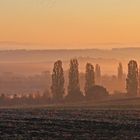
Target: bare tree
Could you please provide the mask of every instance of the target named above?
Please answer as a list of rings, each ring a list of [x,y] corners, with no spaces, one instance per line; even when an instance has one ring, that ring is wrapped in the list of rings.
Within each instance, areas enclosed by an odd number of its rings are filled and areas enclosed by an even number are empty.
[[[128,65],[128,73],[126,81],[126,85],[127,93],[129,96],[136,96],[138,92],[138,69],[137,62],[133,60],[131,60]]]
[[[52,84],[51,88],[53,99],[55,102],[59,102],[62,101],[64,93],[64,74],[62,66],[62,61],[58,60],[58,61],[54,63],[54,66],[52,76]]]

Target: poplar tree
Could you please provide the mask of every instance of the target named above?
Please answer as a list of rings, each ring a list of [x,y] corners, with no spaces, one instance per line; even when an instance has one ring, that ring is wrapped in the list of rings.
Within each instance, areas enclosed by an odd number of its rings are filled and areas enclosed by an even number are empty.
[[[72,59],[71,61],[70,59],[70,64],[69,75],[69,79],[68,90],[68,94],[66,98],[68,99],[66,100],[72,100],[70,101],[76,100],[74,101],[80,100],[81,100],[81,99],[83,96],[80,90],[79,77],[79,75],[78,64],[79,66],[78,61],[77,59]]]
[[[62,61],[58,60],[58,61],[54,63],[54,66],[52,76],[52,84],[51,88],[53,99],[55,102],[59,102],[63,100],[64,92],[64,74],[62,66]]]
[[[121,81],[122,81],[123,77],[123,68],[122,63],[119,63],[118,70],[118,80]]]
[[[127,76],[126,83],[127,94],[130,96],[136,96],[138,92],[138,69],[137,62],[133,60],[131,60],[128,65],[128,72]]]
[[[86,65],[85,81],[85,95],[88,96],[88,93],[91,88],[95,85],[95,79],[94,72],[94,68],[92,64],[88,63]]]
[[[138,74],[138,93],[140,96],[140,67],[139,65]]]
[[[100,65],[98,64],[96,64],[95,69],[95,81],[96,85],[100,85],[101,83],[101,72]]]

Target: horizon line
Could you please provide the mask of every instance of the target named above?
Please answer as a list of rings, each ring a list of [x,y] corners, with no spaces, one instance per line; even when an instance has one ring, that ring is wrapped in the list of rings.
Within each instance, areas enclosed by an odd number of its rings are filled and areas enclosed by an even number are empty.
[[[10,45],[14,44],[17,45],[15,44],[20,45],[35,45],[39,46],[38,45],[45,46],[49,45],[47,46],[64,46],[65,45],[70,46],[68,45],[72,46],[76,46],[79,45],[83,46],[88,45],[123,45],[136,44],[140,44],[140,42],[102,42],[88,43],[90,42],[79,44],[81,43],[63,43],[59,44],[61,43],[55,44],[50,44],[44,43],[40,43],[26,42],[11,41],[0,41],[0,44],[10,44],[8,45],[12,44]]]
[[[29,48],[31,49],[23,48],[19,48],[15,49],[17,48],[9,49],[0,49],[0,51],[78,51],[83,50],[81,51],[88,50],[93,50],[106,51],[110,51],[122,49],[135,49],[133,50],[138,49],[140,49],[140,47],[121,47],[119,48],[107,48],[109,49],[105,48],[74,48],[76,49],[72,48],[52,48],[54,49],[50,48],[52,49],[46,48],[47,49],[41,48],[43,49]]]

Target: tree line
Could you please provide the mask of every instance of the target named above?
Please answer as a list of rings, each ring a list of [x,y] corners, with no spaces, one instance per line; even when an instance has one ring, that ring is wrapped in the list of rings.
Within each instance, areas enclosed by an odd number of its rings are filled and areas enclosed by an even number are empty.
[[[101,72],[100,67],[97,63],[96,68],[96,72],[95,74],[94,67],[91,63],[87,63],[86,65],[85,76],[85,84],[84,93],[81,92],[80,88],[79,79],[78,60],[76,59],[71,59],[70,62],[69,75],[68,92],[66,96],[64,98],[65,93],[64,84],[65,80],[64,79],[64,74],[61,60],[57,60],[59,61],[55,62],[52,77],[52,84],[51,88],[54,101],[59,102],[63,100],[70,101],[81,101],[86,99],[87,100],[99,99],[107,97],[109,95],[107,91],[103,86],[99,86],[97,82],[96,84],[95,81],[99,81],[98,82],[100,81],[94,78],[97,77],[97,78],[101,77]],[[124,95],[131,97],[133,96],[134,97],[138,96],[140,93],[140,68],[138,71],[138,65],[136,61],[134,60],[130,60],[128,64],[128,72],[126,80],[126,94]],[[121,80],[123,74],[123,70],[122,65],[123,64],[119,63],[118,72],[118,80],[122,81]]]
[[[64,87],[65,83],[63,64],[61,60],[56,61],[54,64],[52,74],[51,93],[52,97],[48,96],[48,94],[50,94],[48,90],[45,91],[44,94],[40,95],[39,93],[33,94],[28,95],[28,96],[24,95],[21,97],[17,96],[16,94],[11,98],[3,94],[1,94],[0,99],[0,105],[4,105],[9,104],[9,105],[18,104],[20,105],[25,104],[31,105],[32,103],[33,105],[40,104],[49,104],[58,103],[77,102],[85,101],[103,99],[107,98],[110,94],[106,91],[108,90],[102,86],[99,85],[100,82],[101,72],[100,66],[97,64],[94,70],[94,66],[90,63],[87,63],[85,69],[85,81],[84,92],[82,92],[80,88],[79,75],[79,64],[77,59],[71,59],[70,62],[68,80],[68,84],[67,91]],[[134,60],[130,60],[128,64],[128,71],[126,81],[126,94],[124,95],[131,97],[136,97],[139,93],[140,95],[140,69],[138,69],[138,65],[136,61]],[[118,72],[118,78],[121,82],[121,80],[123,74],[123,70],[122,65],[123,64],[119,63]]]
[[[52,84],[51,88],[52,96],[54,102],[60,102],[64,101],[69,102],[74,101],[78,102],[79,101],[94,99],[100,98],[104,98],[108,96],[108,94],[107,90],[103,87],[95,84],[95,74],[94,67],[91,63],[87,63],[86,65],[85,78],[85,83],[84,94],[80,89],[79,76],[79,72],[78,65],[79,67],[78,60],[76,59],[72,59],[70,60],[69,77],[68,75],[69,81],[67,89],[68,92],[65,97],[64,81],[65,83],[64,74],[62,63],[62,61],[60,60],[56,61],[54,64],[52,75]],[[96,67],[97,75],[98,78],[100,75],[100,67],[98,64]]]

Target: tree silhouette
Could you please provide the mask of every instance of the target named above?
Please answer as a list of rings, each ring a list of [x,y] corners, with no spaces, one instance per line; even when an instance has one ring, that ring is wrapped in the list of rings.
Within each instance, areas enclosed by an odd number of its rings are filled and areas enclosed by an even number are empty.
[[[69,81],[68,90],[68,94],[66,98],[67,100],[74,101],[78,101],[76,100],[80,101],[81,100],[83,96],[80,90],[79,77],[78,64],[79,66],[77,59],[73,59],[71,60],[70,61],[69,77]]]
[[[136,96],[138,92],[138,69],[137,62],[133,60],[131,60],[128,65],[128,73],[126,81],[126,85],[127,93],[129,96]]]
[[[118,70],[118,80],[121,81],[122,81],[123,77],[123,68],[122,63],[119,63]]]
[[[109,95],[108,91],[106,90],[107,89],[102,86],[98,85],[96,85],[92,86],[92,87],[88,89],[88,95],[87,99],[90,100],[98,100],[107,98]]]
[[[62,101],[64,93],[64,74],[62,66],[62,61],[58,60],[58,61],[54,63],[54,66],[52,76],[52,84],[51,88],[53,99],[55,102],[59,102]]]
[[[140,67],[139,65],[138,76],[138,93],[140,96]]]
[[[100,85],[101,83],[101,72],[100,65],[98,64],[96,64],[95,71],[95,81],[96,85]]]
[[[95,84],[95,79],[94,72],[94,68],[92,64],[88,63],[86,65],[85,81],[85,95],[88,96],[88,92],[90,88],[91,90],[91,86],[92,88]]]

